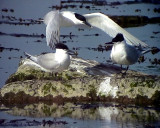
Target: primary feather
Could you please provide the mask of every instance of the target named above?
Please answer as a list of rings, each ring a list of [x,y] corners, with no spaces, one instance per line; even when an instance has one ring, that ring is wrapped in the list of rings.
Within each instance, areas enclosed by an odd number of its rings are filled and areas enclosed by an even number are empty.
[[[132,45],[137,46],[141,45],[143,47],[148,47],[148,45],[138,39],[129,33],[121,27],[106,15],[105,15],[101,13],[92,13],[90,14],[84,14],[85,17],[88,23],[92,24],[91,25],[100,29],[109,35],[109,36],[114,37],[119,33],[122,33],[124,37],[127,42],[127,43]]]
[[[59,43],[60,41],[60,28],[63,27],[68,27],[80,25],[90,26],[96,27],[107,33],[109,36],[114,37],[119,33],[122,33],[127,43],[132,45],[137,46],[141,45],[143,47],[147,47],[148,45],[138,39],[129,33],[112,20],[106,15],[102,14],[103,13],[98,13],[84,14],[83,16],[74,12],[68,11],[61,11],[63,12],[57,11],[52,11],[48,13],[47,13],[45,17],[44,18],[44,23],[47,25],[46,30],[46,35],[47,45],[51,47],[52,49],[55,48],[55,44]]]
[[[45,17],[44,18],[44,23],[47,25],[46,30],[46,37],[47,45],[51,47],[52,49],[55,48],[55,44],[59,43],[60,39],[59,40],[60,36],[60,29],[59,24],[60,20],[59,15],[59,11],[52,11],[48,13],[47,13]]]

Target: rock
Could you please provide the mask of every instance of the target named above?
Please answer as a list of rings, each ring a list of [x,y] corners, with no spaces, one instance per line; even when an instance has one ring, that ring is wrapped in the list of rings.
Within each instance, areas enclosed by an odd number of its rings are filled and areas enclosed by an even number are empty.
[[[153,23],[157,24],[155,23],[160,23],[160,17],[154,17],[150,18],[146,16],[109,16],[111,19],[122,27],[131,27],[138,26],[142,26],[146,24],[150,24],[150,23],[152,24]]]
[[[43,72],[38,68],[33,65],[33,62],[27,59],[23,59],[20,63],[17,72],[11,75],[4,86],[0,90],[0,101],[5,104],[28,103],[33,103],[41,101],[48,102],[46,101],[53,102],[58,102],[73,101],[73,102],[80,101],[78,102],[85,101],[107,101],[124,103],[126,104],[131,103],[135,103],[141,105],[147,104],[151,104],[160,105],[160,76],[153,76],[134,71],[129,70],[125,76],[119,73],[121,71],[120,67],[114,65],[108,64],[101,64],[95,61],[80,59],[82,58],[76,58],[72,57],[72,61],[69,69],[61,73],[56,76],[54,74]]]

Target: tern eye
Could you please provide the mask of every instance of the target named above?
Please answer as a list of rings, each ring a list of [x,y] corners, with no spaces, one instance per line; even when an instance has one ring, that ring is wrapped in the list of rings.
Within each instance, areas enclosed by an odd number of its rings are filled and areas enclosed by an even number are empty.
[[[83,16],[77,13],[75,13],[75,17],[80,20],[82,21],[86,21],[86,18]]]

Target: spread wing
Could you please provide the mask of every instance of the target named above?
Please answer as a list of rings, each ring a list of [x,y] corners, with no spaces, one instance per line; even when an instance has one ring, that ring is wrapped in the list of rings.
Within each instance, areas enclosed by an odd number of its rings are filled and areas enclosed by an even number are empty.
[[[112,20],[107,16],[101,13],[93,13],[89,14],[84,14],[85,17],[88,23],[92,24],[91,25],[100,29],[107,33],[109,36],[114,37],[119,33],[122,33],[124,37],[127,42],[127,43],[132,45],[137,46],[141,45],[143,47],[148,47],[148,45],[138,39],[125,30]]]
[[[55,44],[59,43],[60,39],[60,31],[59,20],[60,22],[59,17],[59,13],[61,12],[57,11],[52,11],[48,13],[47,13],[45,17],[44,18],[44,23],[47,25],[46,30],[46,37],[47,45],[51,47],[53,49],[55,48]]]

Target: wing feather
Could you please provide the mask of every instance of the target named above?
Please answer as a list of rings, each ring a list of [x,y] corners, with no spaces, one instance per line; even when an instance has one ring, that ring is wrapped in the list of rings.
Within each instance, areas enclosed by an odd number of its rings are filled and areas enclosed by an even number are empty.
[[[98,28],[107,33],[109,36],[114,37],[119,33],[122,33],[124,37],[127,42],[127,43],[132,45],[137,46],[141,45],[143,47],[147,47],[149,46],[145,43],[141,41],[132,35],[124,29],[121,27],[116,23],[108,17],[108,16],[101,13],[93,13],[89,14],[84,14],[85,17],[87,21],[88,22],[93,26]]]
[[[46,53],[48,54],[43,54],[37,57],[37,61],[38,59],[37,63],[41,66],[46,69],[51,70],[58,68],[60,65],[59,64],[55,59],[55,53]]]
[[[60,31],[59,20],[60,22],[59,17],[59,11],[52,11],[47,14],[46,15],[44,18],[44,23],[47,25],[46,30],[46,37],[47,45],[51,47],[53,49],[55,48],[55,44],[59,43],[60,39]]]

